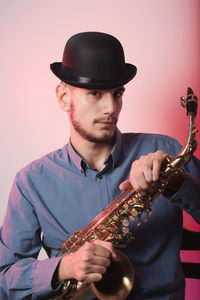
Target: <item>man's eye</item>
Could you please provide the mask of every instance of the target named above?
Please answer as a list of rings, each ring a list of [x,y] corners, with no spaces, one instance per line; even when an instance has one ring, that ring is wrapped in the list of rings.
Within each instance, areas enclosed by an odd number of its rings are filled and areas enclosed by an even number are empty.
[[[121,92],[118,92],[114,93],[113,97],[114,95],[114,98],[118,98],[122,97],[123,93]]]
[[[95,91],[91,91],[90,94],[95,97],[100,97],[100,95],[101,95],[99,91],[93,90]]]

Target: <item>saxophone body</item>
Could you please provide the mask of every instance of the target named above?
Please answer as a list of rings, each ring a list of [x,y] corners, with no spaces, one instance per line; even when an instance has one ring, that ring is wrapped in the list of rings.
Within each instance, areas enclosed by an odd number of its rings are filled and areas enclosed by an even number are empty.
[[[183,172],[182,166],[188,163],[197,146],[195,119],[197,111],[197,98],[194,94],[191,88],[188,88],[187,99],[181,98],[181,104],[186,108],[189,121],[188,137],[186,145],[177,156],[166,156],[161,168],[159,179],[155,188],[150,194],[144,196],[130,188],[124,192],[118,197],[88,225],[80,231],[73,234],[62,246],[60,251],[57,255],[63,254],[68,254],[76,251],[87,242],[93,241],[97,239],[111,242],[117,247],[122,247],[133,240],[134,238],[129,230],[129,221],[136,221],[137,227],[141,225],[141,217],[144,212],[147,220],[151,214],[151,208],[154,201],[166,188],[170,179],[175,175]],[[111,264],[106,273],[103,277],[102,281],[89,284],[84,284],[75,280],[70,280],[65,282],[60,293],[49,298],[49,300],[62,300],[66,299],[77,300],[87,300],[92,299],[95,295],[98,299],[105,300],[122,300],[126,298],[131,291],[134,281],[134,271],[131,263],[127,257],[121,252],[116,249],[117,257]]]

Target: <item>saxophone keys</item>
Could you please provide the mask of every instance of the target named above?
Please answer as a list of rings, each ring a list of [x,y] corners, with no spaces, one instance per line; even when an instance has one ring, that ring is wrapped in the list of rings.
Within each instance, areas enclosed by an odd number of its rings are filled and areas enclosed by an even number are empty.
[[[125,234],[129,233],[129,228],[124,226],[123,225],[122,230],[123,234]]]
[[[129,225],[129,220],[128,219],[124,219],[122,222],[122,224],[124,227],[128,227]]]
[[[130,222],[131,221],[135,221],[135,217],[131,215],[129,217]]]
[[[165,182],[161,182],[159,189],[158,187],[158,192],[161,193],[162,193],[164,188],[166,187],[166,183]]]
[[[138,215],[138,211],[134,208],[133,208],[130,213],[131,213],[132,218],[133,217],[136,217]]]
[[[183,95],[180,99],[180,103],[183,108],[187,107],[186,106],[186,101]]]

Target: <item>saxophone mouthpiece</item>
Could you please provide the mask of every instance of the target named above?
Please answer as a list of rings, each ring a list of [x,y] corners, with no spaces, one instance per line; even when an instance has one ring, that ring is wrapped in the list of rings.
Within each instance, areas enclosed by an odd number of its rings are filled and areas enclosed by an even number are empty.
[[[191,94],[194,94],[193,90],[191,89],[193,88],[188,87],[187,94],[187,96]]]
[[[186,104],[187,114],[191,112],[196,116],[197,112],[198,102],[197,96],[194,93],[192,89],[193,88],[188,87],[187,94]]]

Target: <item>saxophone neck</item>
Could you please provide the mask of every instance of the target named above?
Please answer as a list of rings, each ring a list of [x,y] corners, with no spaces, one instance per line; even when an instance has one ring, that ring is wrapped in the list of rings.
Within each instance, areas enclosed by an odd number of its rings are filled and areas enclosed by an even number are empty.
[[[198,101],[197,97],[194,93],[193,90],[189,87],[188,86],[187,97],[188,98],[181,97],[181,105],[186,109],[188,118],[189,118],[188,138],[185,146],[174,159],[173,158],[171,162],[174,168],[175,167],[182,167],[180,166],[187,164],[197,147],[197,133],[198,131],[195,123],[196,113],[197,115]]]
[[[195,122],[195,116],[197,116],[193,113],[191,111],[188,115],[189,119],[188,140],[185,146],[178,155],[179,156],[188,156],[188,159],[190,159],[192,155],[195,151],[197,147],[198,142],[197,141],[197,133],[198,131]]]

